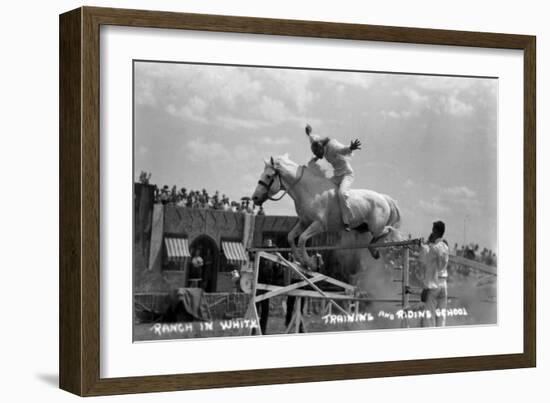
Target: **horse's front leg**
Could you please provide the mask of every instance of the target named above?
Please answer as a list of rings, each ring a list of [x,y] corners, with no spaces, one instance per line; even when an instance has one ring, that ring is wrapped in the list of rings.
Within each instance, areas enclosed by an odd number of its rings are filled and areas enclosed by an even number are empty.
[[[370,244],[374,244],[378,243],[382,241],[399,241],[403,240],[403,238],[398,230],[397,230],[391,226],[385,226],[381,232],[376,236],[373,232],[373,237]],[[376,259],[380,259],[380,253],[377,248],[369,247],[369,250],[372,256]]]
[[[302,223],[303,222],[298,221],[295,226],[291,229],[287,236],[287,239],[292,250],[292,254],[296,257],[297,257],[297,246],[295,241],[298,236],[304,231],[305,227]]]
[[[300,262],[308,267],[313,270],[317,270],[317,262],[308,255],[305,248],[307,240],[316,235],[320,233],[324,232],[324,227],[319,221],[315,221],[304,230],[300,235],[298,241],[298,245],[300,257],[299,260]]]

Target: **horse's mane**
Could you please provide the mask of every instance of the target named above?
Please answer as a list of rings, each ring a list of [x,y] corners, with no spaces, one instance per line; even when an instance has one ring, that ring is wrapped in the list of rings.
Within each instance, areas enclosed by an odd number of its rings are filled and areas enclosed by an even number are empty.
[[[325,179],[330,179],[331,175],[329,171],[324,168],[318,163],[311,160],[306,167],[314,176]]]
[[[325,169],[319,164],[311,160],[305,167],[310,173],[317,177],[321,179],[330,180],[330,176],[327,170]],[[290,159],[288,154],[284,154],[275,158],[275,162],[285,169],[289,170],[292,169],[296,169],[299,165]]]

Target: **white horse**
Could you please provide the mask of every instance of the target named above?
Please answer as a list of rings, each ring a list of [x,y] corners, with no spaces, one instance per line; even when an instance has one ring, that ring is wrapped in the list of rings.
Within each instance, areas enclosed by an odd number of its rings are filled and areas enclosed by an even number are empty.
[[[326,177],[317,164],[312,162],[307,166],[300,166],[289,159],[287,154],[275,158],[271,157],[270,161],[265,161],[265,167],[252,197],[254,204],[261,205],[268,199],[277,201],[274,197],[279,191],[286,191],[294,201],[296,212],[299,219],[298,223],[292,228],[288,235],[288,240],[294,255],[301,264],[317,270],[316,259],[312,259],[307,253],[305,247],[307,240],[316,235],[327,231],[334,232],[342,231],[344,227],[341,215],[336,186],[331,179]],[[361,232],[370,232],[372,236],[370,243],[375,243],[391,234],[400,224],[400,212],[395,200],[388,196],[371,190],[361,189],[354,189],[349,192],[349,203],[353,217],[349,226]],[[374,258],[378,258],[380,253],[374,248],[368,248]],[[297,246],[295,241],[298,236],[298,242]]]

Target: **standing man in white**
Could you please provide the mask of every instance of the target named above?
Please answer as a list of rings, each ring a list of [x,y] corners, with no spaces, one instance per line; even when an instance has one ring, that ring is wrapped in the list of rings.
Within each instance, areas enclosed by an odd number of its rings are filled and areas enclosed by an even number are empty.
[[[422,319],[421,327],[445,326],[447,299],[447,267],[449,259],[449,248],[446,241],[442,238],[445,232],[445,224],[441,221],[435,221],[433,225],[432,231],[428,239],[427,243],[421,245],[420,250],[420,259],[423,269],[423,289],[421,299],[425,306],[426,313],[429,313],[431,317]],[[441,313],[436,316],[436,312]]]

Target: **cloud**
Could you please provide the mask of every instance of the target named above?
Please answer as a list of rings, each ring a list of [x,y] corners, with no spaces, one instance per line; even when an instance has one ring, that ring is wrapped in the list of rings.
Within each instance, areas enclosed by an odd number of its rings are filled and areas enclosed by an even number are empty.
[[[408,76],[395,74],[346,73],[291,69],[277,69],[179,64],[143,63],[136,63],[136,105],[148,106],[137,110],[136,141],[152,148],[148,155],[138,156],[136,177],[143,166],[166,184],[180,179],[209,182],[221,190],[237,195],[248,194],[256,182],[263,166],[262,158],[291,151],[297,161],[308,161],[310,154],[303,128],[309,122],[316,132],[337,136],[343,143],[356,135],[364,140],[365,150],[356,154],[352,163],[358,174],[356,186],[372,188],[393,195],[412,212],[404,224],[415,230],[436,215],[449,222],[470,214],[482,239],[492,237],[484,231],[494,211],[495,200],[488,196],[494,186],[494,157],[498,81],[439,77]],[[268,212],[294,213],[290,201],[285,211],[287,197],[279,203],[268,203]],[[185,160],[176,161],[184,149]],[[178,165],[186,168],[175,171],[170,167]],[[440,187],[430,187],[430,181],[438,182]],[[458,172],[457,166],[466,166]]]
[[[241,162],[239,163],[247,162],[249,166],[251,162],[253,164],[257,163],[250,157],[253,156],[258,155],[256,148],[250,144],[239,144],[235,146],[230,150],[231,157],[230,157],[232,161]]]
[[[261,101],[258,107],[259,113],[265,118],[272,121],[278,122],[287,118],[290,113],[283,102],[279,99],[275,99],[264,95],[261,97]]]
[[[367,160],[366,162],[358,163],[354,165],[359,168],[361,167],[364,168],[369,172],[378,172],[386,174],[397,175],[400,171],[399,167],[395,164],[390,162],[384,161],[371,161]]]
[[[482,206],[482,202],[479,200],[475,191],[465,186],[457,186],[444,188],[435,186],[433,186],[435,193],[431,199],[419,201],[419,207],[426,212],[433,214],[439,214],[448,213],[452,211],[461,211],[473,216],[478,215],[479,211]]]
[[[336,94],[338,87],[346,92],[351,88],[365,90],[371,88],[376,82],[374,74],[344,72],[265,68],[254,68],[235,66],[220,66],[139,62],[135,69],[135,85],[136,103],[157,108],[185,122],[191,122],[203,125],[213,125],[231,130],[256,130],[289,123],[322,120],[326,123],[328,117],[312,114],[316,103],[322,101],[320,93]],[[403,112],[401,117],[406,117],[408,112]]]
[[[474,110],[473,105],[467,103],[459,100],[456,96],[452,95],[446,98],[445,106],[446,112],[452,115],[457,116],[466,116],[471,115]]]
[[[241,185],[239,189],[240,193],[246,195],[250,195],[254,190],[261,175],[261,171],[256,172],[258,173],[253,173],[249,172],[243,175],[240,179],[240,183]]]
[[[440,215],[446,213],[450,211],[449,207],[444,205],[441,201],[436,198],[434,198],[434,199],[426,201],[427,200],[420,200],[419,203],[419,207],[426,212],[430,214],[436,215]]]
[[[326,82],[331,83],[340,87],[345,87],[342,89],[346,89],[345,86],[349,86],[364,89],[368,89],[372,86],[374,79],[374,75],[370,74],[354,72],[327,72],[326,78]]]
[[[233,108],[228,107],[212,116],[208,123],[213,124],[234,130],[241,129],[247,129],[254,130],[273,126],[287,122],[298,122],[302,123],[307,120],[305,117],[292,111],[286,101],[265,95],[243,99],[241,104],[237,105]]]
[[[410,88],[405,88],[402,90],[402,94],[406,97],[415,105],[424,106],[428,103],[429,99],[430,99],[429,96],[420,94],[417,90]]]
[[[401,87],[390,92],[390,93],[393,98],[392,103],[388,105],[392,107],[390,108],[381,109],[380,113],[383,117],[397,120],[410,118],[419,116],[421,112],[430,108],[433,102],[432,96],[420,89],[415,88],[414,83],[404,82]]]
[[[151,106],[155,106],[157,103],[157,98],[153,82],[147,79],[147,77],[137,75],[136,73],[135,78],[134,89],[135,97],[134,97],[136,105]]]
[[[166,106],[166,110],[170,115],[181,118],[185,120],[189,120],[200,123],[205,124],[209,123],[209,119],[206,118],[207,104],[203,99],[197,96],[193,96],[187,103],[182,106],[178,107],[173,104],[169,104]]]
[[[413,112],[409,110],[404,109],[400,111],[392,110],[383,110],[380,112],[383,117],[386,117],[394,119],[405,119],[410,117],[413,116]]]
[[[266,136],[259,139],[259,143],[264,145],[273,146],[278,146],[291,144],[291,140],[287,137],[282,136],[278,137],[270,137]]]
[[[215,125],[233,130],[247,129],[252,130],[268,127],[291,121],[305,121],[305,112],[315,97],[309,86],[312,71],[303,71],[261,68],[252,69],[247,67],[149,63],[141,62],[136,64],[135,85],[136,104],[155,107],[171,115],[180,119],[205,125]]]
[[[245,68],[241,68],[229,66],[222,67],[216,66],[165,63],[158,63],[138,62],[135,69],[135,94],[137,103],[158,106],[170,113],[186,117],[204,118],[211,106],[221,109],[231,109],[240,104],[242,98],[253,99],[261,94],[262,86],[259,81],[253,79]]]
[[[455,187],[451,187],[443,189],[442,192],[447,195],[454,197],[457,197],[463,199],[471,199],[475,198],[476,194],[476,192],[472,190],[465,186],[457,186]]]
[[[239,118],[228,115],[218,116],[215,121],[211,122],[212,123],[230,130],[235,130],[244,129],[253,130],[260,129],[264,127],[271,125],[264,120],[251,119],[247,118]]]
[[[255,73],[264,80],[267,81],[265,87],[273,92],[278,93],[281,100],[285,100],[290,105],[294,105],[297,114],[303,114],[316,98],[315,92],[311,90],[310,85],[312,79],[312,75],[310,71],[298,70],[272,69],[259,70]]]
[[[203,99],[201,97],[194,95],[196,96],[191,97],[187,104],[190,110],[194,111],[198,114],[204,114],[207,109],[207,102]]]
[[[416,184],[413,180],[409,179],[408,178],[405,182],[404,187],[408,189],[409,189],[413,188]]]
[[[207,166],[217,168],[221,166],[233,166],[237,165],[247,172],[252,169],[255,165],[259,165],[257,160],[251,157],[259,154],[253,145],[247,144],[238,144],[232,147],[227,147],[220,143],[215,141],[206,141],[202,138],[196,138],[186,142],[184,146],[185,154],[190,160],[203,166]],[[243,182],[240,178],[238,182]]]
[[[228,151],[226,149],[223,145],[217,142],[207,142],[200,138],[190,139],[186,144],[186,154],[190,159],[194,161],[198,161],[205,160],[206,156],[209,161],[216,161],[220,159],[226,159]]]
[[[478,80],[471,78],[447,76],[433,76],[425,75],[423,76],[415,76],[414,79],[415,85],[423,90],[439,92],[445,92],[454,91],[452,92],[467,90],[482,84],[487,81],[486,79]]]
[[[390,92],[397,106],[382,108],[382,115],[387,118],[400,119],[415,116],[420,116],[425,112],[436,114],[443,117],[450,116],[456,118],[468,118],[474,116],[478,109],[482,110],[487,108],[491,99],[495,99],[498,88],[498,80],[455,77],[429,76],[395,77],[393,82],[394,90]]]

